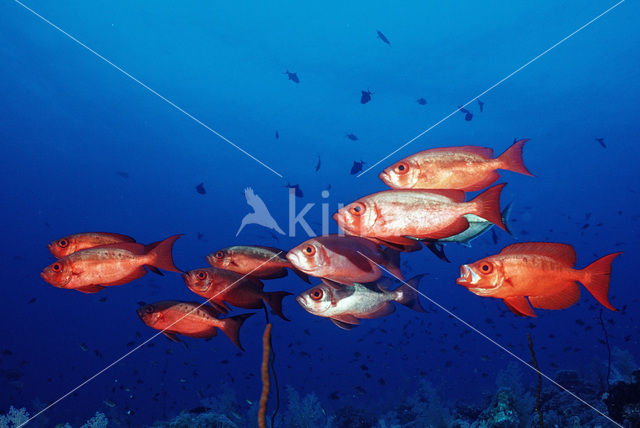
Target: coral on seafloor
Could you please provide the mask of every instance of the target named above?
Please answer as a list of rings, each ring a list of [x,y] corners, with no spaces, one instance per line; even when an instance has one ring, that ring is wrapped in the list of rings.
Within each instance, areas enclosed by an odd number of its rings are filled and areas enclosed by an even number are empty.
[[[603,400],[607,406],[611,418],[618,422],[628,424],[628,426],[636,427],[640,426],[640,370],[637,370],[632,374],[630,382],[626,382],[620,381],[610,388],[609,392],[604,395]]]
[[[26,408],[15,409],[12,405],[6,415],[0,415],[0,428],[15,428],[22,425],[29,420],[29,414]],[[102,412],[97,412],[94,416],[81,426],[81,428],[106,428],[108,425],[108,419]],[[57,424],[55,428],[71,428],[71,424],[65,423],[63,424]]]
[[[507,388],[501,388],[494,398],[489,408],[485,409],[471,426],[473,428],[509,428],[521,426],[521,418],[528,420],[529,414],[520,415],[516,408],[517,399],[512,390]]]

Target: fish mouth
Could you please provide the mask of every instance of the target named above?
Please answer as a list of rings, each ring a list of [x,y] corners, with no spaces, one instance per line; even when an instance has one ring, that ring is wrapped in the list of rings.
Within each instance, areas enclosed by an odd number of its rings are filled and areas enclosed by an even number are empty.
[[[386,184],[388,184],[390,181],[390,177],[388,173],[384,170],[377,176]]]
[[[469,286],[477,284],[480,278],[468,265],[465,264],[460,267],[460,277],[456,278],[456,283],[465,287],[470,288]]]
[[[306,302],[303,296],[301,295],[297,295],[295,299],[301,307],[305,309],[305,311],[307,307]]]
[[[287,253],[286,257],[288,261],[292,263],[295,267],[298,267],[299,265],[299,259],[298,255],[294,252],[291,252],[291,251]]]

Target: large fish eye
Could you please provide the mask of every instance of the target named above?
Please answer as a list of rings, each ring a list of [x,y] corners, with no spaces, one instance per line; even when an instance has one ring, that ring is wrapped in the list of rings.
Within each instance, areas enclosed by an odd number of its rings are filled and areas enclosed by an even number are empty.
[[[394,172],[401,175],[406,173],[409,169],[409,167],[407,164],[403,162],[400,162],[395,166],[394,171]]]
[[[224,258],[225,254],[223,251],[217,251],[214,255],[215,258],[220,260]]]
[[[201,280],[203,280],[207,278],[207,273],[203,271],[199,271],[196,275],[197,278]]]
[[[315,288],[311,290],[309,294],[312,300],[317,300],[315,301],[322,299],[323,295],[324,294],[322,289],[320,288]]]
[[[352,215],[357,216],[358,216],[362,215],[365,211],[366,207],[362,203],[356,202],[357,203],[353,203],[349,209],[349,211]]]
[[[63,248],[67,247],[68,245],[68,241],[66,239],[62,239],[58,241],[58,245]]]
[[[147,306],[145,309],[144,309],[147,314],[150,314],[154,312],[154,309],[152,305]]]
[[[484,262],[484,263],[480,265],[480,271],[485,274],[488,274],[492,272],[493,270],[493,265],[487,262]]]
[[[58,272],[62,270],[62,268],[61,264],[57,263],[55,263],[52,265],[52,269],[54,272]]]
[[[310,256],[311,256],[315,255],[316,251],[316,249],[313,245],[309,245],[305,247],[303,251],[305,255]]]

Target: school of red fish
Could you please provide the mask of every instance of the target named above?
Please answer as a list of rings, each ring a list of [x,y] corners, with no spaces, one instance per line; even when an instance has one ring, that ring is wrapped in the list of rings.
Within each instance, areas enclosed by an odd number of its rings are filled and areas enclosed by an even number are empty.
[[[93,232],[70,235],[51,242],[47,248],[58,259],[43,270],[40,277],[55,287],[95,293],[107,287],[129,283],[151,272],[162,275],[162,271],[180,272],[188,288],[206,302],[163,301],[142,306],[136,310],[142,322],[178,342],[178,335],[210,339],[220,330],[240,349],[239,329],[252,313],[229,316],[230,306],[245,309],[269,309],[285,321],[282,302],[291,293],[284,291],[265,291],[263,281],[285,277],[290,270],[309,284],[311,275],[322,282],[299,294],[295,299],[308,313],[329,319],[341,329],[353,329],[364,319],[380,318],[394,312],[396,302],[416,311],[425,312],[419,301],[420,275],[405,281],[400,268],[400,253],[418,251],[424,245],[445,261],[442,244],[453,241],[465,245],[495,225],[508,232],[508,207],[501,211],[500,196],[505,183],[493,185],[500,177],[498,170],[506,170],[532,176],[523,163],[523,148],[528,139],[516,141],[501,155],[495,158],[491,148],[468,146],[429,149],[409,156],[384,169],[378,177],[392,189],[367,195],[339,209],[333,217],[345,234],[314,237],[288,251],[264,246],[233,246],[214,251],[205,258],[211,267],[182,271],[173,264],[172,247],[180,234],[146,245],[138,243],[132,237],[114,233]],[[566,309],[580,300],[580,283],[606,308],[615,310],[608,298],[612,262],[619,252],[606,255],[582,269],[575,269],[576,255],[572,245],[546,242],[528,242],[509,245],[498,254],[462,266],[456,282],[478,296],[498,298],[516,315],[535,317],[534,309]],[[466,192],[483,190],[480,194],[467,201]],[[382,276],[386,272],[397,281]],[[401,285],[389,290],[395,281]]]

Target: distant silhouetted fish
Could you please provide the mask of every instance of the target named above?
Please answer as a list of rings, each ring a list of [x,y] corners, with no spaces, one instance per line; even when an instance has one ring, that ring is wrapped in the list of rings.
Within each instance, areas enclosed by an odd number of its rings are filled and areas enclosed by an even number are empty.
[[[603,148],[607,148],[606,144],[604,142],[604,138],[595,138],[595,139]]]
[[[354,175],[361,171],[362,171],[364,163],[363,161],[357,162],[359,161],[354,161],[353,165],[351,169],[351,175]]]
[[[358,138],[355,134],[351,133],[347,133],[346,136],[349,139],[353,141],[357,141],[358,139]]]
[[[129,178],[129,174],[127,172],[121,171],[117,171],[116,174],[117,174],[123,178]]]
[[[318,160],[315,170],[316,172],[319,171],[319,170],[321,166],[321,158],[322,157],[318,156]]]
[[[197,232],[197,238],[198,240],[202,240],[204,236],[204,234],[200,232]]]
[[[288,70],[284,73],[287,74],[289,80],[293,81],[295,83],[299,83],[300,81],[297,75],[297,73],[293,72],[289,72]]]
[[[202,195],[206,194],[206,189],[205,191],[204,185],[205,184],[201,183],[197,185],[196,188],[197,193],[202,194]]]
[[[484,102],[483,102],[479,99],[477,100],[478,102],[480,112],[484,112],[483,111]]]
[[[377,34],[378,38],[384,42],[385,43],[389,45],[390,45],[390,41],[387,38],[381,31],[377,30]]]
[[[464,108],[460,106],[458,108],[461,113],[465,114],[465,120],[467,121],[471,121],[473,117],[473,115],[471,112]]]
[[[279,133],[277,129],[275,132],[275,138],[278,139],[279,139]]]
[[[365,104],[371,101],[371,97],[372,93],[370,90],[365,90],[367,91],[361,91],[361,101],[360,99],[361,104]]]
[[[426,99],[422,97],[418,99],[417,98],[417,103],[420,105],[426,105],[427,103]]]
[[[295,191],[295,196],[301,198],[303,197],[303,193],[301,189],[298,184],[292,185],[288,183],[285,187],[296,190]]]

